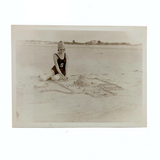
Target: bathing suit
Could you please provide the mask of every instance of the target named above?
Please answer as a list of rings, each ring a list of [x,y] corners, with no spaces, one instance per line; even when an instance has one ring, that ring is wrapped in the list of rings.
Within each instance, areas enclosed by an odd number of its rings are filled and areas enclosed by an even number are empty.
[[[58,57],[57,62],[60,70],[65,77],[66,73],[65,68],[66,66],[66,53],[64,53],[64,59],[63,60],[61,59],[60,58],[56,53],[54,54]],[[55,74],[59,74],[59,72],[57,70],[55,64],[52,68],[53,71],[54,69]]]

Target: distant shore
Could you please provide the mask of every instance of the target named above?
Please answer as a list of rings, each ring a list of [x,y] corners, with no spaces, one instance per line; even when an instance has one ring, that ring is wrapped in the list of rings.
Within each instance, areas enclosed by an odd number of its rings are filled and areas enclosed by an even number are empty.
[[[143,45],[141,44],[137,44],[121,43],[116,42],[112,43],[108,43],[100,44],[93,43],[95,44],[89,44],[85,43],[81,44],[77,43],[65,43],[66,46],[77,47],[94,47],[98,48],[96,47],[107,48],[136,48],[141,49]],[[48,41],[32,40],[19,40],[15,43],[18,45],[33,45],[48,46],[57,46],[57,42]]]
[[[83,43],[75,42],[65,42],[64,41],[65,45],[70,45],[74,46],[72,45],[79,46],[142,46],[142,44],[132,44],[124,42],[108,42],[94,41],[91,41]],[[57,42],[49,41],[33,40],[19,40],[18,39],[17,44],[28,45],[56,45],[59,43]]]

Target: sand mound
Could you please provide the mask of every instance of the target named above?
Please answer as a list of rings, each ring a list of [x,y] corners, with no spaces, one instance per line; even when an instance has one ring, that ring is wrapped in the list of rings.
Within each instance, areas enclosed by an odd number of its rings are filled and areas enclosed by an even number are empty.
[[[81,74],[75,82],[74,80],[74,85],[81,87],[85,87],[90,85],[89,84],[86,78],[86,76],[82,75]]]
[[[89,76],[91,78],[88,78],[88,76],[82,75],[78,76],[77,74],[77,76],[67,81],[62,81],[56,82],[57,86],[51,86],[52,83],[44,82],[40,82],[35,85],[34,84],[34,88],[40,88],[40,93],[41,92],[50,92],[54,91],[63,93],[68,94],[84,94],[88,95],[92,97],[98,98],[112,96],[116,95],[115,91],[120,90],[122,88],[112,83],[105,80],[104,82],[103,78],[104,80],[104,77],[95,75]],[[45,88],[46,89],[42,89],[41,91],[41,88]],[[54,82],[53,84],[55,84]]]

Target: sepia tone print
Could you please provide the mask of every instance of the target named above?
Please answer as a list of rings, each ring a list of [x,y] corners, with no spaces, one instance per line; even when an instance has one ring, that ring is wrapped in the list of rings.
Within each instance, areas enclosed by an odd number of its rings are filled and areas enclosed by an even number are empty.
[[[146,120],[146,33],[147,35],[146,27],[123,27],[91,26],[12,26],[12,68],[13,104],[12,113],[13,127],[146,127]]]

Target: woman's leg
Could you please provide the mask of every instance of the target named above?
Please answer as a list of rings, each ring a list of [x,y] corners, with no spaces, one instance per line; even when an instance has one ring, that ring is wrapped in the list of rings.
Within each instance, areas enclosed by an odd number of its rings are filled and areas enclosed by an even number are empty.
[[[45,75],[40,76],[40,80],[42,81],[46,81],[50,78],[55,75],[55,72],[52,70],[48,71],[50,72],[43,74]]]

